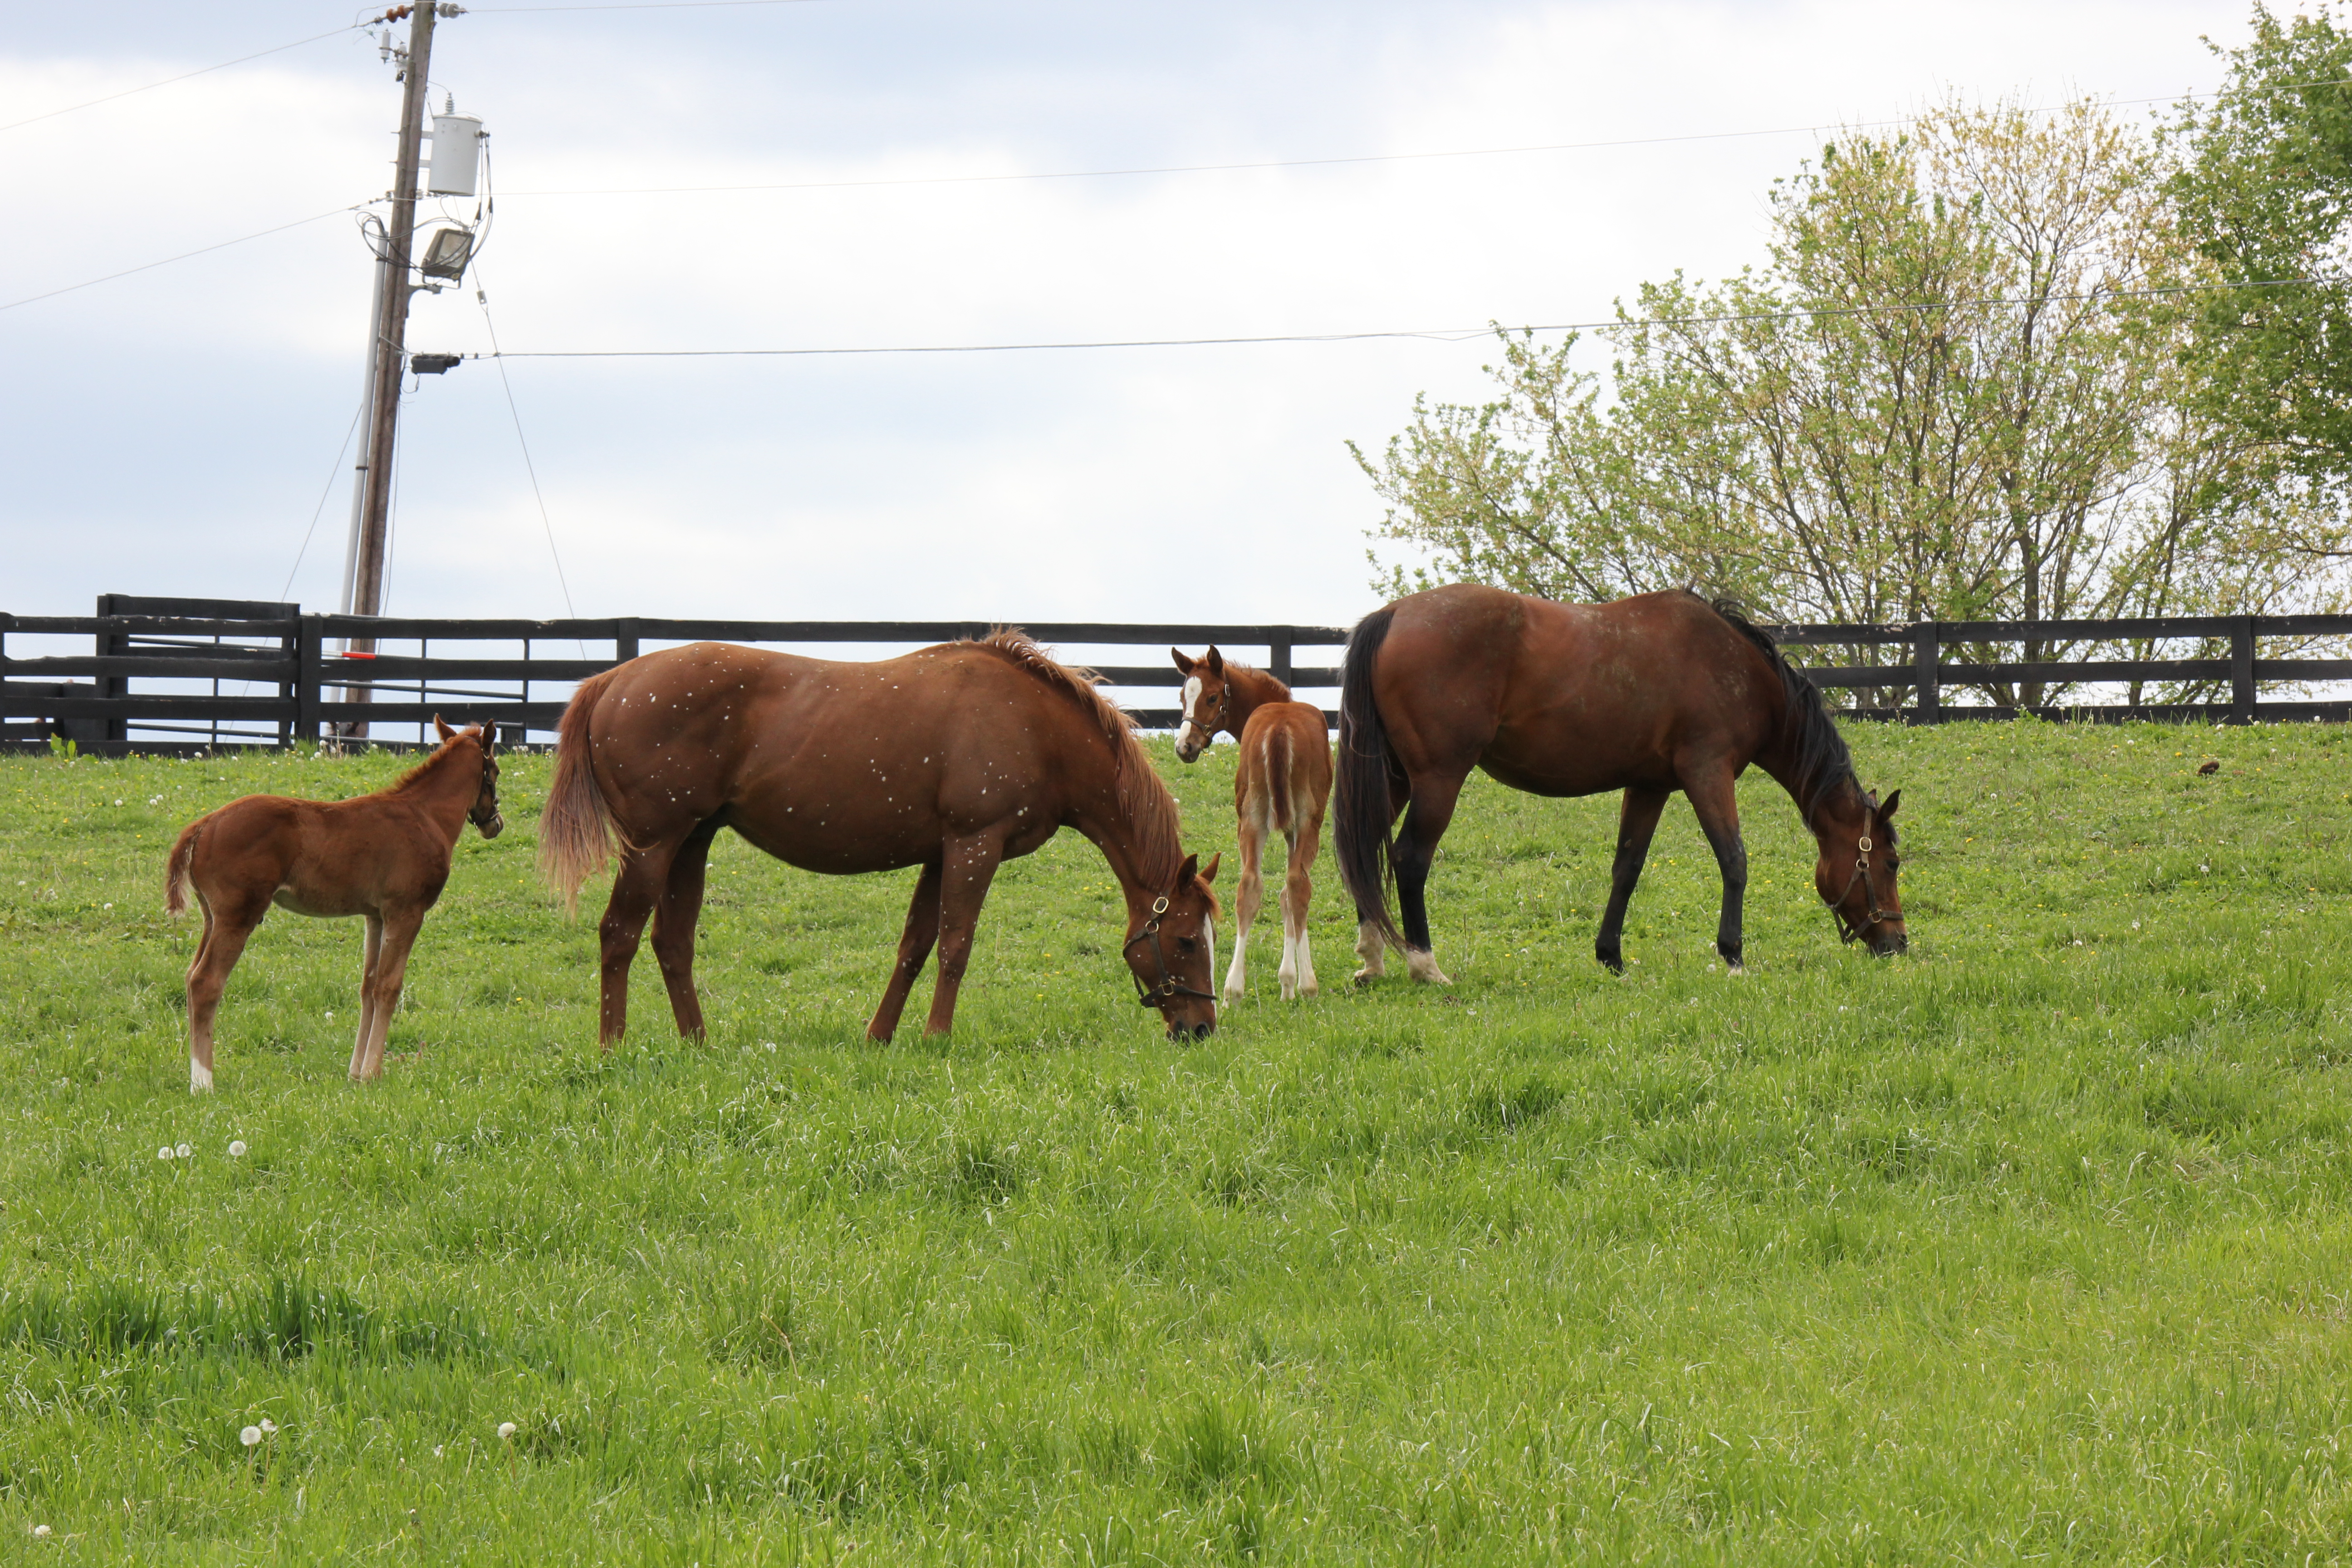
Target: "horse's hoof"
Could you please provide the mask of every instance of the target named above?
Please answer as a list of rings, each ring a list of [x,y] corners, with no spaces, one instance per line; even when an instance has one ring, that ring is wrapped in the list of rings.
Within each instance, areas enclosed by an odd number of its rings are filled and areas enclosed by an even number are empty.
[[[191,1062],[191,1092],[198,1094],[210,1092],[214,1086],[214,1075],[208,1068]]]
[[[1416,951],[1408,952],[1407,964],[1409,975],[1416,982],[1449,986],[1454,983],[1437,967],[1433,953]]]
[[[1352,978],[1352,983],[1359,987],[1368,986],[1375,980],[1382,977],[1382,972],[1369,968],[1363,968],[1356,972]]]

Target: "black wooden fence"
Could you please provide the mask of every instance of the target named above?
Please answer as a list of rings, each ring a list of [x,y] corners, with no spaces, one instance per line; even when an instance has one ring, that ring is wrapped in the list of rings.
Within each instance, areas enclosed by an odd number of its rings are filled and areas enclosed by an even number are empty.
[[[0,742],[21,751],[60,736],[97,754],[313,743],[363,723],[377,744],[421,738],[433,717],[494,724],[509,744],[550,735],[573,683],[653,647],[699,640],[805,646],[865,645],[868,655],[986,633],[989,622],[860,622],[631,618],[542,621],[307,615],[292,605],[103,595],[93,616],[0,616]],[[2263,721],[2346,721],[2347,701],[2264,698],[2264,686],[2352,680],[2352,659],[2260,656],[2352,635],[2352,616],[1787,626],[1775,631],[1799,661],[1811,648],[1893,660],[1807,667],[1819,686],[1893,696],[1892,704],[1850,708],[1851,714],[1918,723],[2012,717],[2022,710],[2057,719],[2148,719],[2238,723]],[[1301,650],[1337,650],[1346,628],[1300,626],[1027,623],[1037,640],[1066,649],[1140,647],[1153,654],[1139,664],[1095,666],[1146,727],[1172,728],[1181,714],[1165,704],[1179,680],[1163,649],[1216,645],[1312,694],[1337,689],[1336,651],[1309,666],[1297,662]],[[2211,691],[2214,701],[2001,705],[1946,700],[2089,683]],[[2158,642],[2194,643],[2191,657],[2059,659],[2035,656],[2049,647],[2151,647]],[[91,638],[89,654],[52,651],[57,638]],[[374,652],[347,650],[352,639],[372,644]]]

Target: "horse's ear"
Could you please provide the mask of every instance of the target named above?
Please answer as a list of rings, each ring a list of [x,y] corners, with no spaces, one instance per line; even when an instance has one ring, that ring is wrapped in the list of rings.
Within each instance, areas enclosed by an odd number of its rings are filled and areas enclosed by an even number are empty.
[[[445,742],[453,738],[457,732],[436,713],[433,719],[440,740]]]
[[[1877,818],[1883,822],[1890,818],[1895,814],[1902,795],[1902,791],[1897,789],[1886,798],[1885,802],[1876,809]]]
[[[1224,663],[1220,650],[1213,644],[1206,651],[1205,659],[1213,674],[1222,678],[1224,673]]]
[[[1170,651],[1174,667],[1188,679],[1193,674],[1196,661],[1178,648],[1171,647]]]
[[[1199,880],[1207,884],[1213,884],[1221,861],[1221,851],[1213,855],[1209,864],[1198,872]]]
[[[1171,891],[1174,892],[1185,887],[1198,873],[1198,854],[1190,854],[1176,875]]]

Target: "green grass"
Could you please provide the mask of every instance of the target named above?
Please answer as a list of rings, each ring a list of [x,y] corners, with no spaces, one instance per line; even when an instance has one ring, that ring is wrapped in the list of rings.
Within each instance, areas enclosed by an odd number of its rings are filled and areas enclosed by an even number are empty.
[[[1349,989],[1350,926],[1327,853],[1317,903],[1324,996],[1282,1005],[1262,924],[1252,997],[1207,1044],[1174,1047],[1131,999],[1108,873],[1074,835],[1000,876],[951,1041],[863,1044],[911,878],[812,879],[722,837],[701,944],[710,1041],[681,1045],[645,954],[629,1041],[606,1060],[593,1050],[593,910],[568,924],[530,874],[543,759],[508,767],[509,835],[467,840],[417,951],[382,1083],[346,1084],[360,928],[277,915],[250,947],[223,1007],[218,1093],[187,1095],[180,985],[194,931],[161,914],[161,859],[181,822],[240,793],[358,794],[391,775],[394,760],[0,763],[0,1558],[35,1562],[1179,1563],[2343,1563],[2352,1533],[2352,1132],[2346,1117],[2348,750],[2338,728],[2081,730],[2031,724],[1854,731],[1869,782],[1904,787],[1909,957],[1877,963],[1837,943],[1786,798],[1757,776],[1742,786],[1753,865],[1747,978],[1713,967],[1714,871],[1685,807],[1670,810],[1613,980],[1591,960],[1615,803],[1539,801],[1475,783],[1433,879],[1440,955],[1456,987]],[[1227,752],[1183,770],[1161,754],[1200,848],[1231,847]]]

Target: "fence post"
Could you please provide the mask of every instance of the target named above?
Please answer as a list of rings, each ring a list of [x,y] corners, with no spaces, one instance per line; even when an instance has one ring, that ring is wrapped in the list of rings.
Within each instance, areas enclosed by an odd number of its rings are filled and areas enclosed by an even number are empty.
[[[2253,671],[2255,648],[2254,616],[2235,617],[2231,623],[2231,722],[2250,725],[2255,719],[2256,691]]]
[[[615,619],[614,635],[615,663],[625,663],[639,657],[639,637],[637,617]]]
[[[1293,645],[1288,635],[1278,635],[1271,642],[1269,647],[1269,659],[1270,672],[1286,687],[1293,682]],[[1282,628],[1286,634],[1289,628]]]
[[[296,636],[297,671],[293,692],[296,712],[291,732],[293,740],[316,744],[320,739],[319,708],[321,700],[322,616],[315,613],[300,616]]]
[[[128,637],[110,631],[101,631],[97,635],[95,651],[101,658],[127,651]],[[121,698],[128,693],[128,680],[119,676],[100,674],[95,683],[95,694],[101,699]],[[110,718],[102,721],[104,738],[110,741],[127,741],[127,721]],[[114,603],[118,595],[110,593],[97,595],[96,607],[99,616],[109,616],[115,613]]]
[[[1927,725],[1940,723],[1940,687],[1939,682],[1940,633],[1939,623],[1933,621],[1915,622],[1913,644],[1915,683],[1916,690],[1914,723]]]

